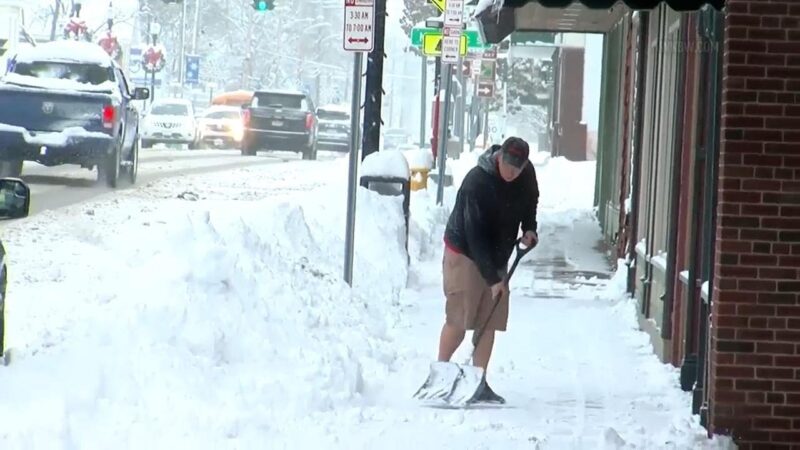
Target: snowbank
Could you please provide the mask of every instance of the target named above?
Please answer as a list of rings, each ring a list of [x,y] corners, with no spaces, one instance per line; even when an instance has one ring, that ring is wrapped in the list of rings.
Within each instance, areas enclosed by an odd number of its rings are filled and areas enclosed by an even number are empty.
[[[13,365],[0,369],[1,448],[256,448],[264,446],[264,432],[279,442],[302,434],[319,414],[366,401],[371,391],[384,387],[375,383],[376,375],[392,371],[397,349],[386,334],[398,319],[397,300],[406,280],[406,259],[403,247],[404,226],[400,200],[359,189],[354,291],[342,281],[344,210],[339,189],[332,193],[319,192],[284,202],[268,200],[188,213],[172,213],[169,205],[157,211],[143,209],[146,227],[138,219],[116,230],[87,226],[87,216],[53,222],[53,214],[33,217],[27,223],[58,238],[59,246],[48,246],[36,261],[15,265],[30,280],[13,288],[13,298],[41,304],[14,308],[9,343],[16,348]],[[45,263],[56,252],[73,255],[74,268]],[[57,289],[63,296],[40,295]],[[9,233],[16,242],[21,231]]]

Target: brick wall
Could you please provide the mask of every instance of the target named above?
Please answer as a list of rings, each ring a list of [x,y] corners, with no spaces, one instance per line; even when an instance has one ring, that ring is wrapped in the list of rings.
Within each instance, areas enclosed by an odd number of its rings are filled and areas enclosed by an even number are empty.
[[[770,448],[800,448],[800,1],[728,0],[726,10],[722,97],[722,118],[718,215],[709,375],[711,432],[733,434],[741,449]]]

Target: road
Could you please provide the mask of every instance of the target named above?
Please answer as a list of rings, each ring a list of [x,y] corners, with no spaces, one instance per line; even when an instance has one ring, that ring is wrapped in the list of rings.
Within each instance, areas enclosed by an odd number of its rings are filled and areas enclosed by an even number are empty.
[[[138,187],[161,179],[185,175],[217,172],[255,165],[278,164],[301,159],[298,154],[281,152],[271,153],[263,152],[256,156],[243,157],[238,150],[179,150],[145,149],[140,152],[139,173],[137,183],[132,187]],[[31,204],[30,215],[83,202],[114,190],[97,181],[96,171],[92,171],[71,165],[46,167],[33,162],[25,162],[22,177],[31,188]],[[319,152],[318,159],[335,159],[336,154]],[[118,189],[130,189],[131,185],[123,181]]]

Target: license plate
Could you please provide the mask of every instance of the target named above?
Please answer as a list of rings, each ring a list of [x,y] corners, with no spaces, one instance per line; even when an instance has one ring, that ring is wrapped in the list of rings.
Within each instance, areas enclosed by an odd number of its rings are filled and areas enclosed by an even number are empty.
[[[284,124],[285,123],[281,120],[273,120],[272,123],[273,127],[274,126],[282,127]]]
[[[217,146],[222,146],[223,144],[223,140],[221,139],[215,139],[214,141],[214,145]]]

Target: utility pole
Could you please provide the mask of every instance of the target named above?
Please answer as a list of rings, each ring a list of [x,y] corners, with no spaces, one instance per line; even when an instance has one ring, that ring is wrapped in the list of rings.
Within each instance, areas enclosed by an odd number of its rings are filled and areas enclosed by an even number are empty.
[[[183,91],[184,82],[185,62],[185,57],[186,53],[185,49],[186,43],[186,26],[185,28],[186,23],[185,19],[187,10],[187,4],[186,0],[183,0],[181,3],[182,8],[181,12],[180,25],[181,28],[180,33],[180,53],[178,62],[179,66],[179,81],[181,89],[181,94]]]
[[[198,54],[197,45],[198,32],[199,22],[199,14],[201,6],[201,0],[196,0],[195,4],[193,33],[192,48],[192,54],[196,55]]]
[[[427,98],[427,57],[423,54],[421,54],[421,94],[420,117],[420,137],[419,142],[420,148],[424,148],[425,144],[426,130],[426,120]]]
[[[365,90],[365,102],[363,126],[363,137],[362,160],[370,154],[378,151],[380,143],[380,130],[382,122],[381,112],[383,89],[382,85],[383,75],[383,64],[385,56],[384,49],[386,13],[386,0],[375,0],[375,35],[374,48],[368,55]]]

